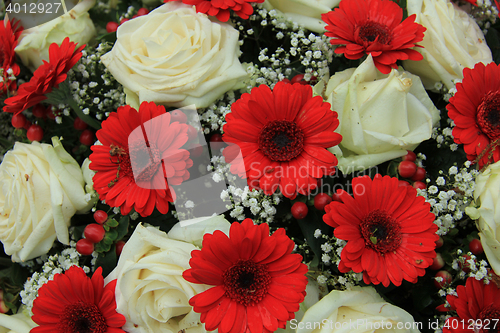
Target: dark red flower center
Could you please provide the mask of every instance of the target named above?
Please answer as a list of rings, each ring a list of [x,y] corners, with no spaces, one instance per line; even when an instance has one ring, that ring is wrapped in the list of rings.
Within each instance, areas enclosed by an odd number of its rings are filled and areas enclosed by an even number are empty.
[[[391,34],[387,26],[381,24],[377,22],[369,21],[364,24],[356,28],[355,32],[355,36],[356,36],[364,42],[369,43],[377,42],[381,44],[386,44],[384,45],[390,44],[391,40]]]
[[[79,301],[79,302],[69,305],[64,310],[58,326],[58,333],[105,333],[108,328],[106,321],[96,304]]]
[[[382,254],[388,252],[393,251],[399,247],[402,241],[401,227],[397,221],[391,218],[385,211],[379,210],[375,210],[366,215],[361,224],[361,232],[365,240],[365,245]]]
[[[479,314],[477,322],[482,325],[477,327],[478,328],[477,332],[486,333],[496,333],[500,332],[500,327],[499,323],[500,317],[500,309],[494,306],[495,305],[490,305],[482,310]]]
[[[487,135],[490,139],[495,140],[500,137],[500,91],[495,91],[487,94],[483,99],[477,110],[477,123],[482,132]]]
[[[267,124],[261,131],[258,141],[259,147],[263,154],[273,161],[290,161],[302,153],[304,144],[304,136],[301,129],[293,122],[285,120],[276,120]]]
[[[224,285],[226,292],[226,296],[236,301],[245,306],[251,306],[260,302],[265,297],[271,278],[266,266],[258,264],[250,260],[241,260],[225,271],[223,277],[224,281]]]
[[[144,146],[144,142],[136,145],[133,143],[129,145],[129,155],[130,163],[133,168],[133,170],[136,181],[141,182],[147,182],[152,181],[154,176],[161,168],[161,153],[155,144],[150,144],[150,146],[146,148]]]

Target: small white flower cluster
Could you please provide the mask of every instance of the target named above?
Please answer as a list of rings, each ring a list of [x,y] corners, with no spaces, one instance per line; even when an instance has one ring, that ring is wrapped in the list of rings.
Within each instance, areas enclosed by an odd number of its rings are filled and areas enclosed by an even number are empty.
[[[56,274],[62,273],[69,269],[70,267],[79,265],[80,254],[75,250],[76,243],[72,240],[70,244],[71,247],[64,250],[59,254],[49,256],[47,255],[43,255],[35,261],[39,264],[43,264],[42,268],[34,273],[24,284],[24,289],[20,293],[22,303],[26,305],[27,310],[31,312],[33,306],[33,302],[38,295],[38,291],[44,284],[53,279]],[[90,272],[89,267],[84,266],[83,269],[86,273]]]
[[[231,104],[235,102],[236,100],[234,91],[229,91],[222,96],[222,97],[207,108],[198,110],[201,124],[203,128],[204,134],[209,134],[212,132],[221,130],[226,122],[225,117],[231,110]]]
[[[334,49],[329,43],[329,38],[321,34],[320,36],[313,33],[306,35],[305,31],[277,10],[268,10],[259,7],[249,19],[250,22],[256,22],[260,25],[259,30],[264,30],[268,25],[274,34],[278,45],[282,45],[273,50],[264,47],[260,48],[258,59],[258,63],[250,64],[247,69],[250,79],[247,83],[246,90],[248,92],[254,87],[264,83],[272,88],[277,82],[286,78],[290,79],[293,72],[292,64],[300,62],[304,67],[304,72],[294,74],[304,74],[304,81],[310,81],[314,76],[318,79],[329,76],[329,65],[332,61],[334,56]],[[252,40],[256,29],[246,29],[247,22],[243,23],[237,20],[235,23],[237,29],[240,30],[240,45],[246,40]]]
[[[450,127],[438,128],[433,128],[432,137],[436,142],[437,144],[437,148],[441,148],[442,146],[449,147],[450,151],[455,151],[458,149],[458,145],[454,142],[454,138],[452,134],[452,128],[454,125],[452,120],[451,119],[447,119],[447,120],[450,125]]]
[[[104,65],[100,61],[101,56],[111,50],[113,44],[107,43],[101,43],[94,52],[82,51],[82,57],[76,66],[68,72],[70,87],[73,98],[80,107],[84,114],[88,115],[92,112],[98,120],[102,120],[112,112],[116,111],[118,107],[125,104],[125,95],[123,91],[123,87],[118,83]],[[66,105],[61,105],[60,108],[64,115],[69,115],[71,108]],[[105,73],[98,77],[93,76],[95,73]]]
[[[491,25],[495,23],[497,19],[499,13],[498,9],[494,5],[491,0],[477,0],[477,6],[471,6],[471,15],[477,23],[482,29],[484,35],[486,35]]]
[[[458,249],[457,251],[458,257],[452,263],[452,268],[455,270],[460,271],[458,276],[462,279],[466,279],[468,277],[473,277],[477,280],[484,280],[485,284],[489,284],[491,277],[488,273],[488,265],[487,261],[483,260],[478,261],[476,256],[473,253],[469,252],[465,255],[461,255],[463,250]]]
[[[254,189],[250,191],[248,186],[242,189],[231,185],[229,185],[227,190],[223,191],[221,194],[221,200],[231,199],[232,203],[226,206],[230,211],[230,216],[240,221],[244,220],[249,214],[245,212],[245,208],[248,208],[252,216],[253,214],[252,220],[256,223],[270,223],[274,221],[274,217],[277,211],[275,206],[279,204],[282,199],[282,194],[276,193],[271,196],[266,195],[262,190]]]
[[[460,170],[455,166],[450,167],[446,176],[437,177],[435,184],[430,184],[430,179],[427,180],[429,186],[424,190],[417,190],[420,196],[421,194],[431,206],[431,212],[437,216],[435,222],[439,227],[437,234],[441,236],[447,234],[451,228],[455,227],[457,222],[463,218],[465,209],[473,199],[473,194],[475,186],[474,179],[478,174],[478,170],[469,170],[471,163],[467,161],[464,166]],[[440,171],[440,172],[443,176],[445,172]]]

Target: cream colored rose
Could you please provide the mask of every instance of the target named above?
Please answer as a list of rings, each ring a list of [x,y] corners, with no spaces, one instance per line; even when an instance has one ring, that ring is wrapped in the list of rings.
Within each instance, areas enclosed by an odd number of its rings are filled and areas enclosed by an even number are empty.
[[[288,18],[305,28],[318,33],[324,33],[326,24],[321,18],[321,14],[329,12],[333,8],[338,6],[341,0],[266,0],[263,4],[264,8],[270,10],[275,9],[280,11]]]
[[[19,312],[13,315],[0,314],[0,333],[29,333],[32,328],[38,326],[31,318],[31,317],[22,311],[17,311]]]
[[[407,150],[413,150],[417,145],[431,136],[433,124],[439,120],[439,112],[428,96],[418,77],[406,72],[393,70],[388,74],[381,74],[374,65],[371,55],[357,68],[353,68],[337,73],[331,77],[324,93],[324,97],[332,106],[332,110],[337,112],[340,124],[336,131],[342,135],[341,145],[328,149],[335,154],[339,161],[338,165],[342,172],[351,172],[355,170],[363,170],[389,160],[405,155]],[[319,85],[316,89],[322,90]]]
[[[12,260],[16,262],[28,260],[47,253],[52,246],[56,238],[63,244],[69,244],[69,236],[68,229],[71,217],[76,213],[82,213],[90,209],[93,203],[85,191],[85,183],[80,166],[64,149],[59,140],[54,137],[52,145],[35,142],[31,144],[16,143],[13,149],[5,154],[3,161],[0,166],[0,240],[3,244],[6,253],[12,256]]]
[[[296,333],[307,333],[311,332],[320,333],[350,332],[363,333],[379,333],[383,332],[406,333],[414,333],[419,332],[417,325],[411,315],[404,310],[385,301],[377,293],[373,287],[355,287],[350,290],[342,291],[335,290],[331,292],[308,310],[300,322],[294,321],[290,321],[290,326],[296,329]]]
[[[481,30],[472,17],[449,0],[413,0],[407,2],[408,15],[416,14],[416,22],[427,28],[423,41],[418,44],[425,48],[414,48],[423,55],[424,59],[420,61],[403,61],[403,67],[414,74],[418,75],[427,89],[434,90],[437,82],[442,82],[448,90],[455,86],[454,80],[463,78],[462,72],[465,67],[473,68],[476,63],[481,62],[485,64],[492,62],[492,55]]]
[[[500,274],[500,161],[490,165],[481,173],[476,177],[474,195],[477,207],[468,207],[465,212],[472,218],[477,220],[476,223],[479,230],[479,235],[484,251],[491,266],[496,274]]]
[[[96,31],[92,21],[89,16],[88,10],[94,6],[96,0],[83,0],[65,14],[43,24],[23,31],[19,39],[19,43],[15,49],[16,54],[19,56],[24,65],[28,67],[31,71],[35,71],[39,66],[43,64],[43,60],[49,61],[49,48],[52,43],[61,44],[66,37],[69,37],[71,41],[81,45],[85,44],[96,35]]]
[[[191,333],[206,332],[203,325],[200,321],[200,315],[194,312],[188,302],[191,297],[206,290],[209,286],[188,283],[182,276],[183,271],[189,268],[189,261],[191,257],[191,251],[198,249],[193,244],[169,238],[164,232],[152,227],[145,227],[139,224],[123,249],[116,267],[106,279],[106,283],[117,278],[116,292],[117,311],[125,316],[128,321],[122,329],[131,333],[177,333],[185,329],[184,333]]]
[[[228,24],[220,22],[201,13],[197,13],[193,7],[177,2],[168,2],[148,14],[131,20],[121,25],[117,31],[117,40],[112,50],[100,59],[112,74],[129,92],[138,96],[139,104],[145,101],[152,101],[158,104],[179,107],[194,104],[196,108],[207,107],[225,92],[236,87],[246,76],[246,72],[239,61],[238,31]]]
[[[191,243],[201,248],[204,234],[208,233],[212,234],[215,230],[219,230],[229,236],[229,231],[231,223],[225,219],[223,215],[208,217],[203,217],[182,221],[174,225],[168,233],[169,238]]]

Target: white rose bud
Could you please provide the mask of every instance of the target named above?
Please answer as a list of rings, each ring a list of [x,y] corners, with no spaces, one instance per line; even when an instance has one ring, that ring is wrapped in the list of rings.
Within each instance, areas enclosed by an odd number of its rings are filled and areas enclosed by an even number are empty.
[[[455,80],[461,80],[463,76],[462,72],[465,67],[473,68],[476,63],[481,62],[485,64],[492,62],[492,55],[481,30],[474,19],[456,5],[447,0],[413,0],[407,2],[408,16],[416,13],[416,22],[427,28],[423,41],[419,43],[423,48],[418,47],[414,49],[423,55],[424,59],[420,61],[403,61],[403,67],[414,74],[418,75],[427,89],[436,91],[436,83],[442,82],[448,90],[455,87]]]
[[[385,301],[376,291],[373,287],[355,287],[350,290],[342,291],[335,290],[331,292],[308,310],[300,322],[294,321],[290,321],[290,326],[295,329],[297,333],[320,333],[350,332],[365,333],[382,331],[404,333],[418,333],[418,323],[415,323],[412,316],[404,310]]]
[[[19,56],[24,65],[28,67],[31,71],[35,71],[39,66],[43,64],[43,60],[49,61],[49,48],[52,43],[57,43],[59,46],[65,38],[69,37],[71,41],[81,45],[85,44],[97,34],[93,23],[88,14],[88,10],[94,6],[96,0],[83,0],[65,14],[54,19],[48,22],[23,31],[19,39],[19,43],[15,49],[16,54]]]
[[[117,31],[117,40],[112,50],[101,58],[103,63],[117,80],[124,86],[127,93],[127,100],[134,100],[132,94],[138,99],[137,104],[148,101],[170,106],[180,107],[194,104],[198,108],[207,107],[229,89],[235,89],[247,75],[239,60],[238,31],[228,24],[220,22],[201,13],[197,13],[193,7],[177,2],[168,2],[146,15],[135,18],[120,25]]]
[[[66,152],[58,139],[53,137],[53,145],[36,143],[26,144],[17,142],[12,150],[6,153],[0,167],[0,240],[3,244],[6,254],[11,255],[13,261],[18,262],[32,259],[48,252],[56,238],[63,244],[69,244],[69,236],[68,229],[71,217],[76,213],[83,213],[89,210],[94,202],[88,200],[88,196],[84,189],[86,185],[80,167],[70,154]]]
[[[371,55],[357,68],[353,68],[337,73],[330,78],[324,95],[326,100],[332,105],[332,110],[337,112],[340,124],[336,131],[342,135],[342,140],[339,146],[328,149],[336,154],[339,161],[338,166],[342,172],[347,173],[357,170],[363,170],[406,154],[406,150],[413,150],[419,143],[430,138],[433,124],[437,123],[439,119],[439,112],[428,96],[418,77],[406,72],[393,70],[388,74],[381,74],[374,65]]]
[[[490,165],[480,174],[476,177],[475,184],[474,197],[479,208],[468,207],[466,211],[471,218],[479,219],[476,222],[479,231],[480,240],[487,258],[492,268],[496,274],[500,274],[500,161]]]
[[[106,283],[117,278],[116,294],[117,311],[125,316],[128,321],[122,329],[131,333],[176,333],[184,330],[185,333],[206,333],[204,326],[200,321],[200,315],[194,312],[188,301],[191,297],[208,289],[210,286],[188,283],[181,274],[190,267],[189,262],[193,250],[198,249],[193,244],[169,238],[165,233],[153,227],[145,227],[140,223],[125,245],[120,256],[117,266],[106,279]]]
[[[174,225],[168,233],[169,238],[191,243],[201,248],[204,234],[208,233],[212,234],[215,230],[219,230],[229,236],[229,231],[231,223],[225,219],[223,215],[208,217],[203,217],[182,221]]]
[[[333,8],[338,6],[341,0],[266,0],[262,5],[268,10],[276,9],[280,11],[288,18],[297,23],[301,26],[309,30],[319,33],[325,32],[326,23],[321,18],[321,14],[329,12]]]

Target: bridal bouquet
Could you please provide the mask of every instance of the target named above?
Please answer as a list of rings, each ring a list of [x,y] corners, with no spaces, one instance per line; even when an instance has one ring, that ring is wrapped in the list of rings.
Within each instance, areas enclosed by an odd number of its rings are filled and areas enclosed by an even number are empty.
[[[0,260],[0,332],[128,333],[403,332],[500,332],[500,68],[499,1],[488,0],[64,0],[0,1],[0,151],[0,240],[4,248]]]

